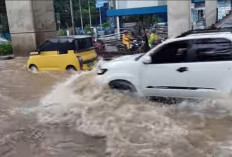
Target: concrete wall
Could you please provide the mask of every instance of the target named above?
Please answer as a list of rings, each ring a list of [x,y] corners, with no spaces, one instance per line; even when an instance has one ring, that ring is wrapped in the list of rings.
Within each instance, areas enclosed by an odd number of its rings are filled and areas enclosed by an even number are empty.
[[[6,6],[9,25],[9,27],[11,35],[14,54],[16,56],[27,56],[30,52],[35,50],[41,42],[51,37],[56,36],[56,30],[53,5],[53,1],[51,0],[42,1],[26,0],[17,1],[9,0],[11,1],[6,1]]]
[[[173,0],[169,0],[167,1],[168,9],[168,36],[171,37],[175,37],[186,31],[190,30],[190,0],[188,1]]]
[[[191,16],[190,5],[190,1],[169,0],[167,1],[168,9],[168,36],[171,37],[175,37],[181,34],[182,33],[187,31],[191,29]],[[206,0],[205,3],[205,11],[206,23],[206,27],[209,27],[216,23],[217,15],[217,0]]]
[[[205,3],[205,11],[206,23],[206,27],[209,27],[213,25],[211,24],[215,24],[217,19],[217,0],[206,0]]]
[[[53,1],[51,0],[42,0],[44,1],[38,0],[33,0],[32,2],[33,8],[34,20],[34,24],[36,32],[37,45],[40,45],[44,40],[55,36],[56,34],[55,16],[54,12]]]

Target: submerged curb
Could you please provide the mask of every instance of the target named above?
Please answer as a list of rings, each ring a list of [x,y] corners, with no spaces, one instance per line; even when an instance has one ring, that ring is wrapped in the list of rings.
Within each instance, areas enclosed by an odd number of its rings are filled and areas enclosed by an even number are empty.
[[[5,56],[0,56],[0,60],[7,60],[14,59],[14,55],[9,55]]]

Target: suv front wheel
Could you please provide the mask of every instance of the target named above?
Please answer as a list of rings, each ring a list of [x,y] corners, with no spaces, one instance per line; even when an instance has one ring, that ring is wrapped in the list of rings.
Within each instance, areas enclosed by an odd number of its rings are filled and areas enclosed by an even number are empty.
[[[109,87],[112,89],[113,89],[121,93],[129,95],[134,95],[134,94],[136,91],[135,87],[129,82],[128,81],[120,80],[115,80],[117,81],[112,81],[109,83]]]

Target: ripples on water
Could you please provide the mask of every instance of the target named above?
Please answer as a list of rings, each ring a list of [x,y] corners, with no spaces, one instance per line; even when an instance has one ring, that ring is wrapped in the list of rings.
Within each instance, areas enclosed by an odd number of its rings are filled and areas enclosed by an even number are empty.
[[[96,84],[94,72],[90,72],[78,74],[73,74],[43,73],[33,74],[26,72],[25,67],[17,71],[15,65],[10,73],[1,71],[0,72],[7,79],[12,72],[20,80],[9,79],[12,86],[5,81],[7,85],[0,84],[0,112],[1,116],[0,121],[0,157],[29,157],[33,156],[38,157],[104,157],[197,157],[228,157],[232,156],[231,128],[232,110],[230,98],[223,100],[189,101],[185,101],[179,104],[171,106],[139,99],[133,99],[123,95],[114,93],[106,87]],[[14,84],[16,89],[23,91],[27,89],[31,92],[24,94],[18,91],[14,91]],[[19,60],[18,66],[22,67],[24,60]],[[0,68],[3,67],[2,63],[0,63]],[[26,81],[29,85],[24,85]]]

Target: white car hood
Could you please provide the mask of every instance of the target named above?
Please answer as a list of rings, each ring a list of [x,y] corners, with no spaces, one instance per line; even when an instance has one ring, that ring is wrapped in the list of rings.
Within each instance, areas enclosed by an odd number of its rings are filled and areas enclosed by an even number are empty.
[[[116,58],[112,60],[111,59],[111,63],[113,61],[131,61],[135,60],[135,58],[140,56],[141,55],[143,54],[136,54],[134,55],[128,55]]]
[[[130,55],[119,57],[109,61],[100,60],[98,63],[98,66],[96,67],[101,68],[105,68],[107,69],[112,66],[116,66],[117,65],[118,67],[118,62],[136,62],[135,59],[136,58],[144,54],[136,54],[134,55]]]

